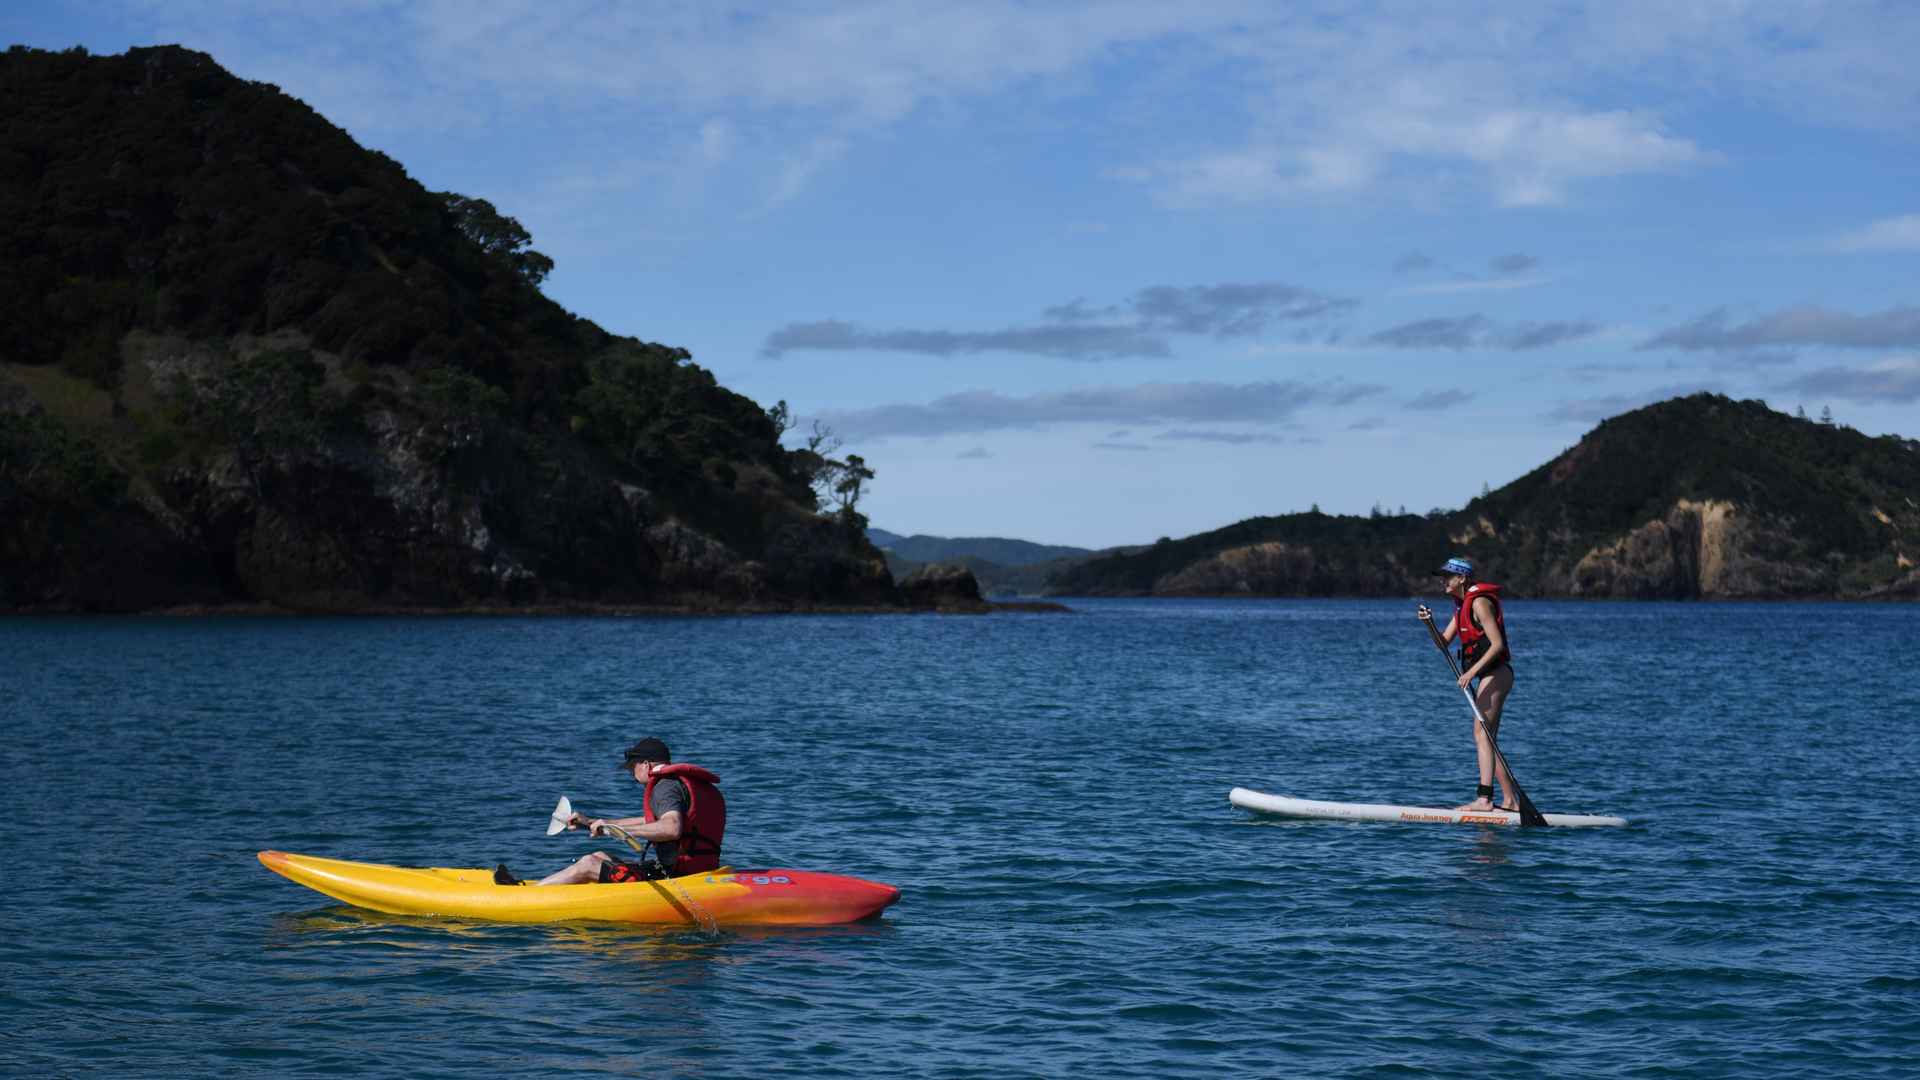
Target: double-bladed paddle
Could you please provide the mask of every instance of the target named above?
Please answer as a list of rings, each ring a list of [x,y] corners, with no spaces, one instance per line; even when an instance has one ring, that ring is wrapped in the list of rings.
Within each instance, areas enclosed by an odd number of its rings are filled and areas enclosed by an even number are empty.
[[[1499,746],[1492,730],[1481,713],[1471,691],[1463,685],[1461,690],[1467,701],[1480,730],[1486,737],[1494,756],[1506,778],[1517,805],[1521,825],[1546,827],[1549,823],[1521,788]],[[1461,671],[1430,613],[1422,606],[1421,620],[1427,627],[1434,643],[1444,658],[1457,683]]]

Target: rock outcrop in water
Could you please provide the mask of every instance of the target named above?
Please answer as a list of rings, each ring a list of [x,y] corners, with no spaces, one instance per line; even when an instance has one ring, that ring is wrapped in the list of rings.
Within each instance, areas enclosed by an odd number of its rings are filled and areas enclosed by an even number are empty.
[[[983,599],[978,581],[970,569],[955,564],[933,563],[920,567],[901,579],[899,589],[908,602],[916,608],[960,612],[979,612],[988,610],[990,605]]]
[[[105,57],[14,48],[0,57],[0,254],[0,610],[130,611],[169,607],[251,605],[310,611],[603,607],[737,609],[901,606],[903,601],[855,511],[822,513],[816,496],[847,463],[780,446],[784,415],[724,389],[683,350],[613,335],[551,303],[538,288],[552,266],[517,223],[482,201],[430,191],[277,88],[233,78],[205,55],[170,46]]]
[[[1053,576],[1047,591],[1053,595],[1402,596],[1434,591],[1428,571],[1450,554],[1466,553],[1516,595],[1664,599],[1805,598],[1920,599],[1920,442],[1896,437],[1871,438],[1846,428],[1778,413],[1759,403],[1703,394],[1661,403],[1606,420],[1560,457],[1456,512],[1359,518],[1312,513],[1257,519],[1129,554],[1093,559]]]

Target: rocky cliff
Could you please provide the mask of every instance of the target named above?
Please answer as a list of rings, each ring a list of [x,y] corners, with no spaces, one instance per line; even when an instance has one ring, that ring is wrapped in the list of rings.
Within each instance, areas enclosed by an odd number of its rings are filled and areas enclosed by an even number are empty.
[[[1458,511],[1425,516],[1335,517],[1316,513],[1254,519],[1128,555],[1092,560],[1053,577],[1048,590],[1053,595],[1391,596],[1433,591],[1427,571],[1451,553],[1465,553],[1516,594],[1530,596],[1670,599],[1809,598],[1920,599],[1920,441],[1894,437],[1871,438],[1846,428],[1777,413],[1760,403],[1703,394],[1657,404],[1606,420],[1566,453]]]

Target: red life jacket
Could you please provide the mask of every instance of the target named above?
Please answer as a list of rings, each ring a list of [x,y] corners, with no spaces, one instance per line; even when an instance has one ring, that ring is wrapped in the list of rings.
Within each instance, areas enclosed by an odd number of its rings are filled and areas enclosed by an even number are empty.
[[[654,786],[667,777],[684,782],[688,795],[688,806],[682,817],[682,829],[676,861],[672,869],[673,876],[707,872],[718,867],[726,816],[725,799],[717,787],[718,776],[697,765],[682,763],[655,767],[649,776],[643,795],[643,812],[645,821],[651,823],[656,820],[652,799]]]
[[[1471,668],[1491,645],[1485,631],[1471,612],[1474,601],[1482,597],[1487,598],[1494,608],[1494,621],[1507,647],[1502,657],[1494,663],[1494,667],[1511,659],[1511,648],[1504,623],[1502,606],[1498,595],[1502,587],[1496,584],[1475,582],[1468,585],[1463,599],[1458,602],[1455,619],[1456,631],[1462,647],[1462,672]]]

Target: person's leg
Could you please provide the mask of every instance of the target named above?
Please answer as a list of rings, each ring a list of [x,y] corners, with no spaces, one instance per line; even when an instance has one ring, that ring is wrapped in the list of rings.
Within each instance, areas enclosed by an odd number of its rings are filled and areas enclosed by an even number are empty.
[[[1454,809],[1465,811],[1486,811],[1494,809],[1492,795],[1494,778],[1491,745],[1477,720],[1472,722],[1478,765],[1479,788],[1473,800]]]
[[[1504,705],[1514,686],[1514,674],[1511,665],[1503,664],[1494,672],[1480,680],[1476,701],[1492,735],[1497,738]],[[1482,737],[1476,737],[1480,747],[1482,783],[1488,782],[1487,778],[1496,774],[1504,796],[1502,809],[1517,810],[1517,798],[1510,774],[1493,752],[1493,742]]]
[[[1510,665],[1501,665],[1495,672],[1480,679],[1475,697],[1480,716],[1487,722],[1484,731],[1479,720],[1469,718],[1476,749],[1479,791],[1474,800],[1455,808],[1460,810],[1481,811],[1495,809],[1491,793],[1496,777],[1497,763],[1490,734],[1497,738],[1500,714],[1513,684],[1512,671]],[[1499,781],[1507,786],[1509,802],[1512,798],[1510,785],[1503,773]]]
[[[538,886],[594,883],[600,881],[601,867],[609,858],[605,853],[596,851],[584,856],[569,866],[536,882]]]

